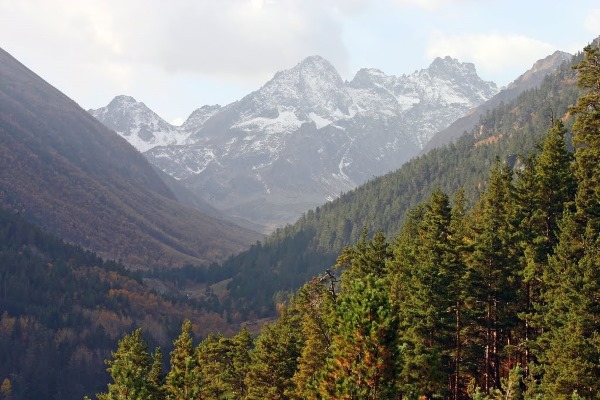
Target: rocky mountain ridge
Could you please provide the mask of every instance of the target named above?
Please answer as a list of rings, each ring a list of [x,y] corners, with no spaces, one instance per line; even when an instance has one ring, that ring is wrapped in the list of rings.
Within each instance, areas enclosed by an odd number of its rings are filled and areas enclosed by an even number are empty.
[[[449,57],[435,59],[429,67],[408,75],[392,76],[375,69],[361,69],[350,82],[345,82],[331,64],[321,56],[312,56],[290,69],[279,72],[261,88],[238,101],[225,106],[206,106],[195,111],[181,127],[174,127],[160,121],[142,103],[132,102],[130,97],[119,96],[105,108],[89,111],[98,119],[117,132],[144,153],[151,163],[186,185],[190,190],[222,211],[271,227],[294,221],[303,211],[336,197],[373,177],[395,169],[417,154],[434,134],[497,93],[496,85],[478,78],[473,64],[460,62]]]

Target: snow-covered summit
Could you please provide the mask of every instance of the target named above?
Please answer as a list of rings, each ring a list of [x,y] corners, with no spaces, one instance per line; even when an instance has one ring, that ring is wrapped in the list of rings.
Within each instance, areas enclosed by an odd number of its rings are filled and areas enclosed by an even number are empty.
[[[279,72],[259,90],[248,95],[241,102],[240,118],[236,123],[240,126],[250,126],[254,117],[265,118],[281,122],[284,128],[296,129],[304,123],[313,120],[321,121],[324,119],[331,120],[332,115],[338,118],[349,115],[348,105],[352,101],[345,90],[344,83],[341,77],[333,66],[326,60],[319,56],[310,56],[291,69]],[[269,126],[268,121],[262,121]]]
[[[195,111],[181,127],[172,127],[134,99],[120,96],[104,109],[91,111],[93,115],[118,132],[143,152],[153,164],[185,184],[193,191],[219,209],[265,225],[277,225],[295,220],[302,211],[336,197],[340,192],[350,190],[373,176],[384,174],[416,155],[431,136],[497,92],[496,85],[479,79],[473,65],[446,57],[434,60],[429,67],[408,75],[395,76],[376,69],[361,69],[350,82],[344,82],[332,64],[321,56],[310,56],[290,69],[278,72],[260,88],[235,102],[224,106],[205,106]]]
[[[150,109],[143,103],[136,101],[132,96],[121,95],[116,97],[105,107],[94,110],[88,110],[93,116],[115,131],[126,139],[135,147],[142,152],[146,151],[158,145],[163,145],[176,144],[184,140],[187,135],[165,121]]]

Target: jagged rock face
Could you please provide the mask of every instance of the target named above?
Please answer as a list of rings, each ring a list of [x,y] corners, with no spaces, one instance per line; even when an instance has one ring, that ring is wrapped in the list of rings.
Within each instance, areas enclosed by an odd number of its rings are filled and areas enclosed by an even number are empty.
[[[291,69],[279,72],[261,88],[238,101],[223,107],[207,106],[195,111],[180,128],[169,126],[153,132],[151,139],[142,143],[141,126],[152,126],[154,115],[148,114],[147,124],[139,113],[132,117],[135,122],[132,130],[126,131],[120,118],[107,118],[108,115],[121,115],[137,108],[131,105],[125,110],[96,110],[91,113],[139,148],[154,165],[186,184],[190,189],[219,209],[271,227],[295,220],[303,211],[332,199],[373,177],[395,169],[417,154],[432,135],[498,92],[495,84],[480,80],[472,64],[462,63],[448,57],[435,59],[429,68],[404,76],[389,76],[376,69],[361,69],[351,82],[344,82],[333,66],[321,57],[313,55]]]
[[[176,144],[188,135],[169,124],[147,107],[144,103],[138,102],[132,97],[128,96],[117,96],[105,107],[95,110],[87,110],[96,118],[125,138],[135,147],[142,152],[158,145],[163,145]]]

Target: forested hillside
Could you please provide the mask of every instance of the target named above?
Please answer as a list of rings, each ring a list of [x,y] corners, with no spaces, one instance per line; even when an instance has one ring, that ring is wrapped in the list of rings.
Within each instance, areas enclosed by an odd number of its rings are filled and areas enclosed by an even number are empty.
[[[135,327],[142,327],[152,343],[168,347],[184,319],[191,319],[196,334],[203,335],[216,330],[226,332],[233,321],[215,313],[205,311],[207,304],[175,298],[169,299],[151,292],[142,283],[140,276],[126,271],[122,265],[101,259],[94,254],[72,245],[68,245],[33,226],[20,217],[0,210],[0,386],[0,399],[81,399],[83,395],[104,387],[107,379],[103,360],[107,358],[121,336]]]
[[[478,199],[460,189],[451,197],[438,187],[408,213],[397,234],[376,233],[371,239],[365,229],[356,244],[338,253],[336,267],[343,271],[339,278],[328,272],[304,285],[285,306],[281,305],[278,321],[267,325],[254,341],[244,329],[231,339],[213,334],[194,347],[190,324],[184,322],[180,336],[175,341],[167,373],[162,371],[139,329],[122,339],[108,364],[112,382],[98,399],[142,398],[261,399],[527,399],[600,399],[600,103],[600,49],[587,46],[583,60],[576,66],[581,95],[564,119],[555,118],[539,142],[538,152],[522,160],[516,167],[501,160],[491,162]]]
[[[356,243],[364,226],[371,232],[381,231],[391,236],[397,234],[405,221],[407,211],[430,196],[436,187],[451,195],[461,186],[472,204],[484,189],[489,168],[496,158],[513,166],[518,163],[518,156],[532,152],[554,120],[567,116],[569,105],[574,104],[579,92],[575,82],[575,71],[566,63],[553,75],[546,78],[540,87],[526,92],[513,102],[501,105],[487,114],[470,134],[443,148],[436,149],[407,163],[395,172],[372,180],[355,190],[344,194],[338,199],[308,212],[294,224],[278,230],[264,242],[230,259],[223,266],[223,276],[234,276],[229,285],[231,295],[240,300],[239,309],[273,313],[273,297],[277,292],[294,290],[313,276],[320,273],[333,264],[337,253],[345,246]]]

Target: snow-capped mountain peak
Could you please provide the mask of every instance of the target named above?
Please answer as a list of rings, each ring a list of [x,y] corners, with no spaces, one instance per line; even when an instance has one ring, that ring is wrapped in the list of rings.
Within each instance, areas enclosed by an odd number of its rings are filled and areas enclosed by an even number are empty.
[[[396,82],[397,78],[393,76],[389,76],[380,70],[373,68],[362,68],[357,72],[352,80],[349,84],[351,87],[359,89],[367,89],[376,87],[380,87],[389,88],[393,87]]]
[[[165,121],[150,109],[143,103],[136,101],[132,96],[119,95],[115,97],[107,106],[99,109],[89,111],[92,115],[125,138],[135,147],[142,152],[146,151],[158,145],[175,144],[185,139],[186,134],[182,134],[176,128]]]
[[[298,111],[297,115],[300,120],[306,120],[306,116],[313,112],[323,117],[328,114],[337,112],[341,110],[347,114],[347,104],[350,99],[343,91],[344,82],[337,71],[328,61],[319,56],[308,57],[291,69],[279,72],[257,92],[251,94],[254,103],[267,104],[281,112],[293,108]]]
[[[416,155],[431,136],[497,92],[495,84],[479,79],[472,64],[462,63],[449,57],[436,59],[429,67],[409,75],[393,76],[376,69],[360,69],[351,82],[344,82],[332,64],[321,56],[311,56],[289,69],[277,73],[259,89],[226,106],[205,106],[195,111],[181,127],[176,128],[167,124],[153,132],[149,140],[142,143],[141,126],[152,126],[158,115],[134,111],[143,108],[135,100],[119,97],[104,109],[91,112],[139,148],[154,165],[184,183],[194,192],[220,210],[265,225],[275,226],[295,220],[302,211],[336,197],[340,192],[350,190],[373,176],[384,174]],[[130,131],[124,131],[113,114],[123,118],[127,115],[133,120]]]
[[[438,75],[447,76],[452,76],[458,74],[462,76],[472,76],[476,75],[476,71],[474,63],[466,63],[461,62],[456,59],[447,56],[443,58],[437,56],[427,69],[430,73]]]

